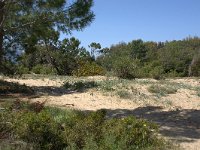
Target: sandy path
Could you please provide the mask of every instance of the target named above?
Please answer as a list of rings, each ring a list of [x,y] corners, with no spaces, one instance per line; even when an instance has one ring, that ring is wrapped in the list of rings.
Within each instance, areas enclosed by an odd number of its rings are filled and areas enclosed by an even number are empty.
[[[25,84],[32,87],[40,94],[43,94],[38,97],[28,99],[32,102],[41,101],[41,102],[46,101],[46,105],[52,105],[75,109],[84,110],[92,110],[104,109],[108,110],[108,117],[121,117],[129,115],[133,115],[144,118],[156,122],[161,126],[160,130],[160,134],[167,138],[177,142],[184,149],[196,150],[200,149],[200,97],[196,96],[194,91],[187,89],[179,89],[177,93],[160,98],[160,102],[158,102],[158,105],[151,103],[152,99],[147,100],[151,102],[148,104],[137,103],[132,100],[128,100],[120,99],[118,96],[110,94],[103,94],[102,92],[91,89],[86,92],[70,92],[61,87],[64,81],[60,80],[38,79],[37,80],[29,79],[20,80],[16,79],[4,79],[12,82],[17,82],[21,84]],[[190,84],[192,86],[200,86],[200,81],[193,79],[176,79],[178,80],[173,80],[173,82]],[[136,87],[142,91],[139,92],[147,94],[145,95],[150,95],[146,89],[147,85],[137,85]],[[170,102],[170,107],[165,107],[164,102]]]

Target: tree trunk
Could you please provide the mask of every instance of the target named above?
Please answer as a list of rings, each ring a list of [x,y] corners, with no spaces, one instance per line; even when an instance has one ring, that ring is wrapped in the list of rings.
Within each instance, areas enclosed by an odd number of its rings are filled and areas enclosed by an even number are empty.
[[[4,16],[4,10],[5,2],[1,2],[0,0],[0,66],[2,64],[3,58],[3,42],[4,32],[3,28]]]

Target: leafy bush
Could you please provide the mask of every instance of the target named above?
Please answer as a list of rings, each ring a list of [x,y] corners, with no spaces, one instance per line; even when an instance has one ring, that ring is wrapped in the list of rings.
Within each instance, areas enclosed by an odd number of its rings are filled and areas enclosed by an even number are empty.
[[[106,119],[106,110],[100,110],[95,112],[85,113],[78,111],[60,110],[62,109],[48,107],[37,113],[28,109],[31,107],[21,104],[25,107],[22,107],[16,111],[16,109],[6,109],[0,116],[0,135],[6,131],[8,136],[13,138],[13,140],[22,140],[26,143],[31,145],[35,149],[80,149],[144,149],[164,149],[166,145],[165,141],[157,137],[158,128],[155,124],[133,117],[128,117],[120,119]]]
[[[80,77],[81,76],[90,76],[101,75],[105,75],[105,71],[104,68],[103,68],[94,62],[89,62],[83,63],[82,61],[79,65],[78,69],[73,71],[73,75]]]
[[[77,81],[79,82],[72,83],[66,82],[64,85],[64,87],[68,90],[81,92],[91,88],[97,87],[98,86],[96,82],[92,81]]]
[[[22,74],[26,74],[30,73],[29,68],[25,67],[21,65],[17,66],[17,74],[22,75]]]
[[[177,89],[173,87],[166,86],[156,85],[151,85],[148,89],[148,91],[152,93],[156,93],[165,96],[163,95],[170,94],[175,94],[177,91]]]
[[[191,65],[189,69],[191,69],[189,71],[189,75],[192,76],[196,76],[196,77],[200,76],[200,51],[198,55],[197,53],[197,55],[193,60]]]
[[[138,60],[132,60],[128,57],[123,56],[125,57],[120,57],[115,61],[113,65],[113,69],[116,75],[117,76],[121,78],[130,79],[132,79],[138,77]]]
[[[107,81],[103,81],[99,82],[100,89],[107,92],[114,91],[114,85],[115,87],[117,83],[116,80],[105,80]]]
[[[56,74],[56,70],[53,68],[49,66],[45,65],[37,64],[39,65],[37,65],[32,68],[32,72],[36,74]]]
[[[150,72],[150,76],[153,78],[157,80],[163,79],[163,73],[164,71],[162,67],[160,66],[156,66],[158,67],[154,67]]]

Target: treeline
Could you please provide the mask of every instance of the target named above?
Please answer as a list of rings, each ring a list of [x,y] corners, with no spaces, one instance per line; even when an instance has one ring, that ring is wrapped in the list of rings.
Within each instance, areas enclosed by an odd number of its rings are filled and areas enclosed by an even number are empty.
[[[48,43],[41,43],[36,45],[30,49],[26,50],[18,56],[16,58],[18,59],[13,59],[13,55],[10,57],[6,57],[8,58],[4,65],[5,67],[4,73],[11,74],[28,74],[30,73],[41,74],[68,75],[84,76],[95,75],[101,75],[105,74],[105,70],[95,62],[95,50],[101,49],[101,44],[92,42],[89,46],[91,52],[85,48],[80,46],[80,41],[73,37],[72,38],[54,42]],[[11,54],[7,55],[8,56]]]
[[[73,37],[69,39],[65,39],[61,41],[57,40],[56,41],[47,43],[43,42],[39,43],[33,47],[30,47],[23,52],[16,55],[11,54],[13,53],[8,53],[6,57],[7,58],[4,64],[4,73],[21,74],[35,73],[36,74],[45,74],[68,75],[83,76],[104,75],[107,73],[123,78],[143,78],[148,77],[158,79],[165,77],[177,77],[200,76],[200,38],[196,37],[183,39],[184,40],[165,42],[146,42],[142,40],[134,40],[130,42],[113,45],[109,48],[101,48],[101,44],[93,42],[88,47],[89,49],[80,46],[81,42]]]
[[[191,38],[187,38],[182,40],[177,41],[155,42],[145,42],[141,40],[134,40],[128,43],[121,43],[114,45],[109,48],[105,48],[101,50],[102,54],[96,59],[97,63],[104,67],[108,71],[113,73],[119,77],[126,78],[135,78],[152,77],[158,79],[165,77],[179,77],[196,76],[200,76],[200,38],[196,37]]]

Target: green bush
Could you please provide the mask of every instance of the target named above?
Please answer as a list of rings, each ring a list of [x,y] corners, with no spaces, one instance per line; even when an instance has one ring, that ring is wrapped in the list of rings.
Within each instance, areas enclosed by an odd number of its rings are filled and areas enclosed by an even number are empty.
[[[25,107],[22,107],[16,111],[16,109],[5,109],[3,113],[1,113],[0,118],[0,135],[6,131],[8,136],[13,137],[13,140],[21,140],[26,143],[31,145],[35,149],[49,149],[47,150],[61,149],[109,149],[113,150],[118,149],[164,149],[166,146],[165,141],[157,137],[157,132],[158,128],[155,124],[133,117],[129,117],[118,119],[106,119],[106,110],[100,110],[95,112],[85,113],[78,111],[60,110],[62,109],[48,107],[43,109],[39,112],[34,112],[33,110],[29,110],[30,106],[21,104]]]
[[[94,62],[88,62],[84,63],[80,63],[78,69],[73,71],[73,75],[80,77],[81,76],[90,76],[101,75],[105,75],[105,71],[104,68],[103,68]]]
[[[94,88],[98,86],[96,82],[92,81],[77,81],[79,82],[72,83],[66,82],[64,85],[64,87],[68,90],[76,91],[81,92],[91,88]]]
[[[31,71],[36,74],[49,74],[47,75],[52,74],[56,74],[57,73],[55,69],[49,66],[45,65],[37,64],[39,65],[34,66]]]
[[[194,58],[194,60],[190,67],[190,76],[196,76],[196,77],[200,76],[200,53],[199,53],[196,58],[195,60]]]
[[[158,80],[163,79],[163,74],[164,70],[163,70],[162,66],[156,66],[158,67],[154,67],[150,72],[150,76],[155,79]]]
[[[22,74],[26,74],[30,73],[28,68],[21,65],[19,66],[17,66],[17,74],[22,75]]]
[[[116,60],[114,61],[113,68],[114,73],[115,71],[116,76],[121,77],[119,78],[132,79],[138,77],[138,62],[139,64],[138,60],[132,60],[128,57],[127,57],[123,56],[125,57],[120,57]]]
[[[67,143],[63,140],[61,126],[47,113],[42,111],[42,112],[39,113],[29,112],[23,114],[19,117],[17,122],[15,125],[15,132],[19,137],[21,139],[28,143],[34,143],[37,148],[40,149],[64,149],[67,145]]]

